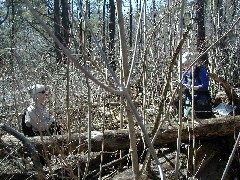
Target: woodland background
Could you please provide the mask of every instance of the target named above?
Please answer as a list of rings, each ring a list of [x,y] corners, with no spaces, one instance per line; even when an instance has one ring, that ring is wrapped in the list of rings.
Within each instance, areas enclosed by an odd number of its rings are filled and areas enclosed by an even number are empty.
[[[0,56],[0,90],[1,122],[21,132],[21,115],[30,102],[29,88],[36,83],[45,84],[48,90],[48,100],[47,105],[50,111],[62,125],[63,133],[67,135],[68,142],[71,142],[72,134],[88,132],[88,137],[91,137],[91,130],[101,131],[123,129],[129,128],[133,173],[136,180],[140,178],[138,158],[136,143],[135,130],[154,125],[152,135],[157,132],[157,127],[162,124],[168,119],[178,119],[177,107],[173,103],[177,96],[178,82],[182,69],[178,62],[181,61],[181,55],[185,52],[194,52],[196,61],[207,67],[209,72],[216,74],[230,85],[233,91],[237,92],[240,85],[239,56],[240,47],[239,42],[240,26],[239,22],[240,4],[239,0],[206,0],[184,1],[172,0],[160,1],[156,0],[148,1],[93,0],[89,1],[73,0],[36,0],[32,1],[24,0],[0,0],[0,27],[1,31]],[[223,89],[219,83],[211,80],[211,95],[214,100]],[[0,162],[7,164],[12,159],[23,158],[12,149],[7,154],[13,154]],[[87,167],[83,173],[79,167],[77,175],[70,174],[64,175],[77,178],[86,178]],[[89,165],[92,143],[88,142],[87,161]],[[121,158],[120,150],[112,153],[113,159]],[[5,168],[1,173],[4,174],[9,170]],[[72,150],[67,158],[75,151]],[[112,169],[113,174],[117,172]]]

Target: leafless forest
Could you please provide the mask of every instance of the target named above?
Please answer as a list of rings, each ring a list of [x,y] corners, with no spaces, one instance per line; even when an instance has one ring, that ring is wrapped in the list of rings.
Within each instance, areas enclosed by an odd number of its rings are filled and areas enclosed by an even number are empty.
[[[186,137],[190,140],[181,143],[181,133],[182,119],[177,109],[179,84],[182,71],[181,62],[183,52],[192,52],[196,55],[194,62],[204,65],[210,74],[212,99],[215,104],[223,102],[239,106],[240,67],[240,1],[236,0],[144,0],[108,0],[51,0],[0,0],[0,70],[0,121],[1,125],[0,164],[1,179],[165,179],[209,179],[201,170],[219,154],[218,146],[209,140],[204,143],[195,137],[192,123],[187,124],[193,129]],[[44,84],[48,91],[48,100],[46,105],[62,126],[62,134],[49,137],[36,137],[30,138],[22,136],[21,120],[23,112],[30,102],[29,88],[36,83]],[[234,143],[239,141],[237,137],[240,125],[235,125],[229,132],[221,141],[226,149],[226,158],[217,174],[216,179],[229,179],[240,178],[239,154],[234,158],[238,165],[227,169],[227,161],[231,154]],[[174,122],[178,127],[174,137],[168,136],[171,141],[164,143],[157,137],[172,129]],[[43,154],[47,160],[47,165],[43,167],[39,164],[38,153]],[[203,146],[202,153],[194,153]],[[206,132],[195,132],[202,136]],[[213,128],[209,130],[222,134]],[[207,154],[210,148],[212,153]]]

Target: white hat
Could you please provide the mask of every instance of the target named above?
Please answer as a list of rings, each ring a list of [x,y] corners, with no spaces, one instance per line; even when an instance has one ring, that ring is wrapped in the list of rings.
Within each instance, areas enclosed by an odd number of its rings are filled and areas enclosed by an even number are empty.
[[[33,96],[40,92],[45,91],[45,86],[40,84],[36,84],[32,86],[32,94]]]
[[[186,52],[182,54],[182,64],[186,64],[185,63],[193,60],[194,58],[194,54],[191,52]]]

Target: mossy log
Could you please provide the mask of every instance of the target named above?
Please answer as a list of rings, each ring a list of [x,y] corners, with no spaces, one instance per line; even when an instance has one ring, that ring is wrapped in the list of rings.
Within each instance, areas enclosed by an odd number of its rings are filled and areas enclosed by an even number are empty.
[[[68,143],[68,136],[66,135],[47,136],[39,137],[34,137],[28,138],[40,153],[44,145],[48,151],[53,154],[67,154],[71,151],[79,153],[80,152],[87,151],[88,147],[88,137],[87,133],[73,133],[71,137],[72,139],[70,143]],[[233,134],[235,130],[240,129],[240,116],[226,116],[222,117],[208,119],[196,120],[194,124],[194,130],[195,138],[209,139],[221,136],[225,136]],[[103,136],[101,131],[91,131],[91,141],[92,147],[91,151],[96,152],[101,151],[103,141],[104,139],[104,151],[126,150],[129,148],[129,134],[127,129],[121,129],[117,130],[106,130]],[[158,135],[154,145],[156,147],[167,144],[176,142],[177,138],[178,130],[179,125],[175,122],[170,125],[164,125]],[[1,137],[0,150],[0,156],[3,156],[3,152],[5,147],[18,147],[23,146],[21,142],[17,138],[12,136],[5,135]],[[192,122],[184,122],[182,130],[182,141],[189,141],[189,133],[193,134]],[[136,130],[136,135],[139,143],[138,144],[139,148],[142,148],[143,145],[140,131]],[[23,147],[20,153],[26,153]],[[147,128],[151,130],[151,126]]]

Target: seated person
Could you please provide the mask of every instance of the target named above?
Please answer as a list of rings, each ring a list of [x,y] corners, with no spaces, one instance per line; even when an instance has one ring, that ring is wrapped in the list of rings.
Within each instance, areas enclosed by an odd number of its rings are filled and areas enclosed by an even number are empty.
[[[53,116],[50,115],[48,111],[44,105],[46,98],[46,91],[45,86],[40,84],[35,84],[37,85],[32,86],[31,90],[32,96],[32,101],[30,105],[27,109],[25,113],[25,117],[24,118],[25,122],[23,122],[23,132],[24,130],[24,125],[29,129],[31,130],[27,132],[25,130],[24,134],[30,136],[45,135],[49,135],[53,133],[51,129],[57,126],[57,124]],[[59,131],[59,127],[58,125],[58,129]]]
[[[184,110],[184,117],[191,116],[192,104],[192,97],[195,97],[194,98],[194,106],[195,114],[197,118],[210,118],[212,115],[211,99],[210,94],[208,89],[209,87],[209,77],[206,69],[203,67],[196,65],[194,67],[194,71],[193,73],[191,69],[183,73],[183,79],[182,83],[184,88],[184,92],[186,96],[186,98]],[[184,68],[188,68],[194,59],[192,58],[193,54],[191,53],[184,53],[183,56],[182,63]],[[193,87],[194,92],[194,95],[192,96],[192,89]],[[192,87],[192,82],[194,78],[194,86]]]

